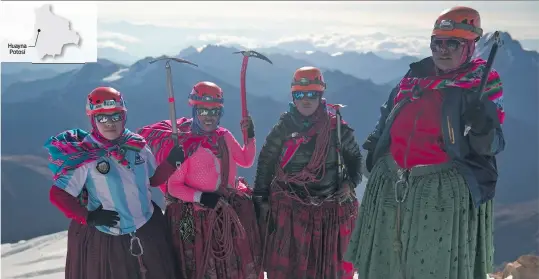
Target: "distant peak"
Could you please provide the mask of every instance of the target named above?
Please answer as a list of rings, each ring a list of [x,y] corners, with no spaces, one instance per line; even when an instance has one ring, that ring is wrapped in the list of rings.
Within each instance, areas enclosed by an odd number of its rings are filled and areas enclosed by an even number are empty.
[[[504,31],[500,31],[500,38],[505,42],[511,42],[515,41],[512,37],[509,32]],[[484,35],[480,40],[479,42],[485,43],[491,39],[494,33],[495,32],[488,32],[484,34]]]
[[[199,54],[200,53],[208,49],[209,48],[210,50],[212,45],[203,45],[203,46],[196,48],[196,50]]]
[[[503,43],[502,47],[506,50],[517,51],[523,51],[523,48],[521,44],[518,40],[513,39],[510,33],[505,31],[500,31],[500,37]],[[487,32],[478,42],[476,48],[476,52],[479,53],[488,52],[492,46],[492,42],[489,42],[493,36],[494,32]]]
[[[102,64],[104,65],[117,64],[108,59],[104,58],[98,58],[96,63]]]
[[[197,48],[197,50],[199,53],[206,52],[225,52],[227,53],[232,52],[240,50],[238,49],[230,46],[213,44],[209,44],[201,47]]]
[[[181,50],[178,56],[181,57],[185,57],[198,52],[197,48],[191,45],[192,46],[190,46],[186,48]]]

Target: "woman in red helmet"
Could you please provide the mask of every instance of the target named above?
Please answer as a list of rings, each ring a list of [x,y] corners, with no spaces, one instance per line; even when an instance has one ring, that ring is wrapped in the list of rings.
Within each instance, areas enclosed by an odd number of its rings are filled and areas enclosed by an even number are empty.
[[[343,261],[343,254],[348,244],[358,210],[358,204],[354,190],[362,178],[361,169],[361,152],[353,134],[353,130],[344,122],[338,123],[335,115],[329,111],[323,96],[326,86],[321,71],[314,67],[302,67],[295,72],[291,88],[292,100],[289,111],[284,113],[267,137],[259,156],[254,190],[256,207],[264,240],[265,254],[264,267],[270,279],[291,278],[299,279],[352,278],[354,273],[352,265]],[[339,155],[344,163],[344,176],[338,171]],[[336,134],[340,124],[341,135]],[[337,148],[340,137],[341,147]]]
[[[346,256],[359,269],[359,278],[413,278],[417,279],[446,278],[462,279],[485,278],[493,267],[493,217],[492,204],[497,178],[496,156],[504,150],[505,142],[501,126],[504,119],[502,83],[497,72],[492,70],[488,75],[484,92],[487,97],[481,102],[476,92],[480,84],[486,61],[472,58],[476,43],[482,34],[480,16],[476,10],[466,7],[454,7],[443,12],[435,22],[431,39],[432,56],[410,65],[410,70],[391,93],[388,100],[382,107],[379,122],[362,147],[368,151],[367,168],[371,172],[364,196],[358,220]],[[472,130],[465,129],[468,124]]]
[[[223,93],[220,87],[211,82],[204,81],[196,84],[189,96],[189,103],[192,108],[192,118],[181,118],[177,120],[180,145],[183,151],[183,157],[177,170],[161,188],[165,194],[167,203],[166,214],[170,228],[176,255],[182,270],[183,278],[241,279],[258,278],[260,270],[260,237],[256,221],[250,190],[243,179],[236,177],[238,165],[245,168],[252,166],[256,151],[256,144],[253,121],[249,118],[242,120],[241,126],[248,129],[248,141],[243,148],[228,130],[219,126],[223,111]],[[138,132],[147,139],[155,149],[157,161],[163,160],[172,144],[170,139],[171,121],[163,121],[143,128]]]
[[[91,133],[79,129],[69,130],[52,137],[46,142],[45,147],[49,150],[51,162],[49,166],[54,175],[54,183],[50,191],[50,201],[72,220],[68,232],[68,243],[65,279],[106,279],[129,278],[154,279],[176,279],[176,273],[164,216],[161,209],[152,201],[149,185],[158,185],[168,178],[175,169],[168,164],[162,164],[156,168],[155,159],[143,137],[125,128],[127,113],[125,102],[120,92],[110,87],[98,87],[89,94],[87,100],[86,111],[92,125]],[[178,152],[171,154],[170,161],[179,160],[173,156]]]

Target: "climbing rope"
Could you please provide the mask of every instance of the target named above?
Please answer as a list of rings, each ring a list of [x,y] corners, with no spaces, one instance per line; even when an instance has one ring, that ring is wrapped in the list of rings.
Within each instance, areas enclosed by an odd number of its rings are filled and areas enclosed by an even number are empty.
[[[242,239],[246,238],[246,232],[237,214],[232,206],[221,198],[215,208],[209,211],[208,217],[209,223],[209,229],[205,236],[206,242],[204,246],[203,259],[203,264],[201,269],[197,270],[197,278],[202,278],[210,259],[213,259],[217,261],[225,261],[234,251],[234,239],[237,238]],[[233,235],[235,231],[236,236]]]

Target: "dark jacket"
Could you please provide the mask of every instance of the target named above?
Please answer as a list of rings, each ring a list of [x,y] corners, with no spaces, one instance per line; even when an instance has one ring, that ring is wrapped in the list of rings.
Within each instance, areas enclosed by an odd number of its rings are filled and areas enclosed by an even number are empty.
[[[264,200],[268,199],[270,186],[274,178],[276,166],[280,161],[280,157],[283,150],[283,145],[290,137],[295,132],[300,132],[302,128],[301,123],[296,122],[291,113],[285,112],[280,118],[267,137],[258,158],[257,171],[254,184],[254,195]],[[342,139],[342,150],[343,162],[345,166],[347,175],[345,181],[350,182],[352,186],[357,186],[362,179],[361,168],[361,157],[360,148],[353,134],[353,129],[344,123],[341,127]],[[307,184],[307,188],[312,196],[325,197],[332,194],[339,189],[337,183],[337,152],[336,150],[337,138],[336,128],[330,131],[331,135],[329,152],[326,159],[326,169],[325,174],[320,182]],[[301,145],[284,169],[285,173],[293,173],[301,171],[309,162],[315,146],[316,135],[308,142]],[[304,193],[304,186],[292,185],[294,191],[298,191],[298,194]]]
[[[455,88],[441,90],[444,94],[441,120],[445,150],[466,180],[475,206],[481,205],[494,197],[498,175],[495,155],[503,151],[505,147],[505,141],[497,113],[496,105],[486,97],[484,101],[486,114],[494,123],[494,128],[487,133],[481,134],[475,134],[472,130],[465,138],[464,134],[465,126],[461,117],[468,105],[478,96],[467,90]],[[408,99],[404,98],[394,105],[394,100],[398,92],[398,85],[391,92],[387,102],[382,105],[380,118],[374,130],[363,144],[363,148],[372,153],[372,160],[373,164],[382,156],[388,152],[391,141],[389,131],[395,117],[403,106],[408,103]],[[411,77],[427,77],[435,65],[430,57],[410,65],[410,69],[406,76]]]

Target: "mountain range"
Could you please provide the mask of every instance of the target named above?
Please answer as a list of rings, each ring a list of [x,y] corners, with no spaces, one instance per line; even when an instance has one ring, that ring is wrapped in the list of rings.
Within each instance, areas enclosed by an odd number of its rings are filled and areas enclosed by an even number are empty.
[[[52,182],[46,164],[47,154],[42,145],[48,137],[67,129],[76,128],[89,129],[89,122],[84,113],[85,97],[96,86],[113,86],[125,94],[129,111],[127,127],[132,130],[168,118],[167,92],[164,62],[149,63],[154,57],[147,57],[132,63],[122,63],[109,57],[83,65],[36,65],[20,63],[2,63],[1,123],[3,132],[1,136],[2,164],[2,243],[17,241],[64,230],[68,222],[48,201],[48,191]],[[496,198],[496,263],[511,260],[525,253],[539,253],[538,196],[538,149],[539,119],[537,109],[539,87],[537,83],[539,56],[537,52],[527,51],[507,33],[502,33],[506,45],[499,50],[494,66],[504,81],[506,120],[504,131],[507,142],[506,150],[497,158],[500,175]],[[264,139],[283,111],[287,109],[290,98],[289,85],[294,70],[302,66],[313,65],[322,67],[328,87],[326,97],[329,102],[344,103],[343,116],[353,127],[358,141],[362,143],[377,121],[380,106],[387,98],[389,91],[406,71],[408,64],[420,58],[406,57],[398,59],[385,59],[373,54],[344,53],[339,55],[317,52],[306,54],[267,52],[267,56],[273,61],[273,65],[254,59],[250,60],[247,77],[248,106],[255,123],[259,150]],[[190,116],[190,110],[187,104],[187,95],[195,83],[204,80],[213,81],[222,87],[225,93],[225,115],[221,124],[230,130],[239,139],[241,135],[239,124],[240,116],[239,78],[241,65],[241,56],[231,54],[238,49],[232,47],[209,45],[203,48],[188,47],[175,55],[197,63],[199,67],[173,63],[172,70],[178,116]],[[239,169],[240,174],[252,182],[255,169],[254,165],[251,169]],[[489,47],[481,43],[477,54],[487,58]],[[512,239],[509,246],[507,239]]]
[[[200,26],[194,28],[175,26],[160,26],[147,23],[136,23],[119,20],[98,20],[98,46],[102,47],[104,52],[116,53],[115,61],[131,64],[138,60],[147,56],[170,55],[176,54],[180,49],[184,49],[191,45],[197,48],[212,44],[240,48],[246,47],[255,48],[266,53],[275,52],[286,54],[312,52],[317,50],[331,54],[346,52],[374,53],[382,58],[395,59],[408,55],[419,56],[430,55],[428,30],[421,36],[414,35],[407,33],[385,33],[381,31],[356,30],[352,33],[339,31],[306,33],[301,32],[262,32],[247,25],[231,30],[227,28]],[[520,40],[524,48],[539,51],[538,39],[532,38]]]

